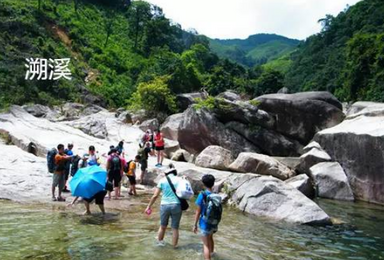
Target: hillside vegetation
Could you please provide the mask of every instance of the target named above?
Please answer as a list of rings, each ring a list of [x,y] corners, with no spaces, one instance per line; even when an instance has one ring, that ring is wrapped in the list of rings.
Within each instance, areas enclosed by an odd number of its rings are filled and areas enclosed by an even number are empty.
[[[209,40],[212,51],[223,58],[227,58],[232,61],[237,62],[245,66],[252,67],[258,65],[262,65],[270,61],[272,61],[282,57],[293,51],[299,43],[300,41],[273,34],[258,34],[249,36],[247,39],[232,39],[228,40],[210,39]]]
[[[322,32],[308,38],[291,56],[292,62],[287,74],[285,82],[291,91],[326,90],[331,92],[344,101],[366,100],[377,101],[384,101],[384,0],[364,0],[340,13],[337,17],[328,15],[320,21],[323,26]]]
[[[282,75],[278,72],[261,68],[249,69],[225,59],[220,58],[212,52],[206,37],[183,31],[180,26],[167,19],[160,8],[143,1],[109,0],[2,0],[0,6],[0,106],[5,107],[10,104],[21,104],[32,102],[52,105],[65,101],[82,101],[85,92],[100,97],[108,107],[130,106],[136,108],[144,107],[150,109],[154,108],[168,113],[175,112],[173,101],[176,94],[200,90],[203,86],[210,94],[217,94],[228,89],[233,89],[241,93],[252,96],[273,91],[282,87]],[[73,79],[69,81],[64,79],[42,81],[25,79],[26,69],[26,58],[71,58],[70,67]]]

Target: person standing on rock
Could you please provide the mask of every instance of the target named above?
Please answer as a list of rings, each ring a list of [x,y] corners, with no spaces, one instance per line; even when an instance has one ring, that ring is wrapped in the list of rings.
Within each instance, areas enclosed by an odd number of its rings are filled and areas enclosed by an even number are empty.
[[[64,145],[60,143],[57,147],[58,153],[55,157],[54,159],[55,163],[55,170],[53,175],[52,194],[52,200],[55,201],[65,201],[65,200],[61,195],[63,189],[65,184],[65,166],[67,162],[71,160],[72,157],[65,154]],[[55,194],[55,190],[57,186],[58,188],[58,197],[56,198]]]
[[[154,166],[158,167],[161,167],[164,157],[163,152],[165,148],[165,144],[163,136],[159,128],[155,132],[154,143],[155,141],[155,149],[157,152],[157,164]]]
[[[148,140],[144,145],[142,148],[141,145],[138,151],[138,156],[139,154],[141,158],[140,162],[141,168],[140,183],[142,183],[144,179],[148,166],[148,161],[149,155],[153,155],[153,153],[151,148],[151,144]]]
[[[136,172],[137,164],[141,159],[140,155],[136,155],[135,160],[132,160],[127,163],[127,176],[130,183],[130,186],[128,194],[136,196],[137,195],[136,188]]]
[[[117,200],[119,198],[120,194],[120,184],[122,177],[124,166],[123,162],[118,154],[117,148],[113,148],[111,152],[112,152],[107,161],[107,165],[106,167],[108,175],[108,182],[109,180],[112,184],[113,183],[115,195],[115,199]],[[111,193],[109,190],[108,194],[108,198],[111,199]]]
[[[171,182],[176,190],[180,179],[177,175],[177,171],[172,167],[165,172],[166,176],[160,180],[150,201],[145,211],[146,214],[151,214],[153,205],[161,193],[162,193],[160,209],[160,227],[158,233],[157,241],[159,246],[165,246],[164,239],[165,234],[169,221],[170,216],[171,218],[171,224],[173,239],[172,238],[173,247],[177,248],[179,236],[179,228],[180,222],[182,215],[182,211],[179,199],[173,191],[171,187],[169,182]],[[168,182],[167,176],[170,180]]]
[[[70,192],[67,188],[67,183],[71,169],[71,160],[70,160],[66,162],[65,167],[65,182],[64,189],[61,191],[66,192]],[[67,147],[67,149],[65,149],[64,153],[69,156],[74,156],[72,149],[73,149],[73,144],[71,143],[69,143]]]
[[[99,159],[96,153],[95,147],[92,144],[89,148],[88,158],[87,163],[88,161],[88,166],[99,165],[100,165]]]

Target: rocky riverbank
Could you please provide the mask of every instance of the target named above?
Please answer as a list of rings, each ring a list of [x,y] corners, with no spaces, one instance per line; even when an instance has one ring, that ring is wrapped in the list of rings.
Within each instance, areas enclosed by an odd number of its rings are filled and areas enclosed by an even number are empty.
[[[381,173],[384,159],[383,152],[383,126],[384,105],[371,103],[358,103],[351,106],[345,120],[341,105],[332,95],[323,92],[288,95],[283,94],[263,96],[254,101],[233,100],[233,95],[221,95],[218,105],[212,110],[203,109],[197,110],[190,105],[183,113],[172,115],[160,126],[166,136],[166,153],[181,174],[190,180],[195,191],[199,192],[202,188],[200,180],[205,173],[213,174],[217,180],[216,189],[228,203],[247,213],[268,218],[303,224],[324,225],[331,223],[331,218],[311,199],[315,196],[332,199],[349,200],[359,199],[382,204],[384,178]],[[0,199],[50,203],[51,174],[47,173],[45,157],[47,150],[61,143],[75,143],[75,153],[85,153],[89,145],[95,145],[100,155],[108,151],[110,145],[116,145],[120,140],[124,140],[127,160],[135,156],[140,138],[147,127],[154,127],[159,123],[155,119],[147,121],[145,116],[127,111],[110,112],[100,107],[69,103],[59,108],[49,108],[38,105],[21,107],[13,105],[8,112],[0,114],[0,131],[5,142],[0,143]],[[150,168],[139,193],[148,194],[163,174],[164,169]],[[130,205],[144,203],[138,199],[124,198],[118,201],[111,201],[109,207],[126,210]],[[295,155],[301,158],[273,157],[279,155]],[[149,165],[153,166],[156,159],[150,158]],[[366,122],[365,127],[361,126],[362,121]],[[240,131],[242,127],[247,131]],[[224,117],[225,110],[228,116]]]

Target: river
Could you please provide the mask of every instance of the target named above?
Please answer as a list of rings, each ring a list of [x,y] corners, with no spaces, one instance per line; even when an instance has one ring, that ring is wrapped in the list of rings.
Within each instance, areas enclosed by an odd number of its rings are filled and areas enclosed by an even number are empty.
[[[144,203],[132,206],[126,211],[111,211],[104,217],[99,214],[96,207],[92,206],[95,216],[82,216],[83,206],[78,205],[71,209],[64,206],[41,204],[23,204],[7,201],[0,201],[0,259],[103,259],[181,259],[202,259],[202,246],[198,236],[192,233],[193,211],[186,213],[182,218],[180,243],[179,248],[175,250],[170,245],[170,231],[166,236],[166,247],[156,247],[155,240],[159,219],[157,206],[151,216],[143,215]],[[319,205],[331,216],[345,222],[344,224],[327,227],[313,227],[280,223],[261,218],[247,216],[234,209],[226,207],[219,232],[215,236],[217,254],[214,259],[227,260],[272,259],[384,259],[384,207],[363,203],[349,203],[326,200],[318,200]],[[147,201],[148,195],[141,200]]]

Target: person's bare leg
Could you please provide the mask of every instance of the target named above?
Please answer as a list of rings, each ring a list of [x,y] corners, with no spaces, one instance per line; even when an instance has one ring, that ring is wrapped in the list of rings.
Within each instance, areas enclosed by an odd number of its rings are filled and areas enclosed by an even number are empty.
[[[100,204],[98,205],[103,215],[105,215],[105,208],[103,204]]]
[[[136,189],[136,185],[132,185],[133,194],[136,196],[137,194]]]
[[[55,188],[56,190],[55,186],[52,185],[52,198],[55,198]]]
[[[164,157],[163,153],[163,149],[161,152],[160,150],[160,164],[164,163],[163,162]]]
[[[86,208],[86,212],[85,210],[84,215],[90,215],[91,214],[90,209],[90,204],[86,201],[84,199],[84,204]]]
[[[209,244],[209,237],[207,236],[202,236],[201,238],[203,243],[203,247],[204,259],[207,260],[211,260],[211,258],[209,246],[210,242]]]
[[[108,200],[111,200],[111,193],[112,192],[108,191]]]
[[[210,246],[210,250],[211,256],[214,252],[214,245],[213,234],[211,234],[210,237],[210,244],[211,248]]]
[[[167,227],[165,226],[160,226],[158,233],[158,241],[163,241],[164,239],[165,234],[166,230]]]
[[[176,248],[177,248],[179,237],[179,230],[177,229],[172,229],[172,237],[173,247]]]
[[[117,200],[118,199],[120,194],[120,190],[119,187],[115,187],[115,199]]]
[[[160,160],[161,155],[161,151],[157,151],[157,163],[160,164],[161,163]]]

